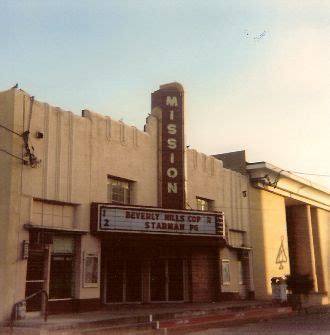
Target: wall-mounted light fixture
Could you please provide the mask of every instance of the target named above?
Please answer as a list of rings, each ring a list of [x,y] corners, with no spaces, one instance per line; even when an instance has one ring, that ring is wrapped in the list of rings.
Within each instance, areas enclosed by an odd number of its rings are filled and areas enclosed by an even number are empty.
[[[42,132],[38,131],[35,133],[35,137],[38,139],[42,139],[44,135]]]

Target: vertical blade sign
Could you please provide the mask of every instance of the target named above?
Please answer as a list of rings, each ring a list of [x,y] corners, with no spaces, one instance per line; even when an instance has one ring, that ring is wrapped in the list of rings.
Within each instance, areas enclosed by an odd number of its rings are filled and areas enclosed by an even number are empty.
[[[182,86],[178,83],[160,85],[160,89],[152,93],[152,109],[156,107],[160,108],[162,112],[161,118],[162,122],[161,129],[160,159],[161,165],[161,180],[160,184],[161,188],[161,207],[171,209],[185,209],[185,190],[184,145],[184,91]]]

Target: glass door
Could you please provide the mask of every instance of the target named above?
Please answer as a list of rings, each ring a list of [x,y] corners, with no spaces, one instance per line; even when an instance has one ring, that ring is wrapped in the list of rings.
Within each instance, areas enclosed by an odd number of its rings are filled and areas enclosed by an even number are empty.
[[[128,302],[141,302],[142,300],[142,275],[141,271],[142,267],[140,261],[132,260],[128,260],[126,261],[125,282],[125,301]]]
[[[74,252],[75,242],[74,237],[65,235],[53,235],[53,242],[51,250],[50,266],[49,275],[49,300],[66,299],[72,299],[74,295]]]
[[[171,301],[182,301],[184,298],[183,291],[184,293],[184,281],[183,260],[181,259],[169,259],[168,262],[168,300]]]
[[[166,260],[154,260],[150,261],[150,297],[151,301],[166,301],[167,291],[166,293],[167,289],[166,266]]]
[[[142,269],[141,262],[136,260],[113,259],[109,259],[106,263],[106,288],[105,297],[106,303],[142,302]]]
[[[150,295],[151,301],[155,302],[162,301],[184,301],[184,264],[183,259],[164,259],[162,260],[152,260],[150,263]]]
[[[65,299],[72,298],[73,294],[73,282],[72,284],[73,278],[73,258],[72,254],[52,254],[51,257],[50,273],[49,290],[49,299]]]
[[[108,260],[107,263],[106,286],[106,303],[114,303],[123,302],[124,275],[124,262],[121,260]]]

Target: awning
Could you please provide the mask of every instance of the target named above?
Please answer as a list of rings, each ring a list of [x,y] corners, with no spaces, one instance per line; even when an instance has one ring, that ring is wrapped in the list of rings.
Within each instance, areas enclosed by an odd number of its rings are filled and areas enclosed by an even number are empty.
[[[66,233],[82,235],[87,233],[89,232],[88,230],[74,229],[63,228],[57,227],[53,227],[42,225],[35,225],[31,223],[27,223],[23,225],[25,229],[31,231],[42,231],[47,232],[62,233]]]

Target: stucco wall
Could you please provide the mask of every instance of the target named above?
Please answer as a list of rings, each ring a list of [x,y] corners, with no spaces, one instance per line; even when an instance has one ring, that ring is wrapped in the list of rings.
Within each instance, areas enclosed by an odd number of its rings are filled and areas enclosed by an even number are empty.
[[[238,281],[238,258],[237,253],[233,251],[226,248],[225,248],[220,251],[219,260],[220,262],[224,261],[229,260],[230,276],[230,282],[228,283],[223,283],[223,281],[221,281],[221,292],[224,293],[233,292],[239,294],[240,290],[239,284]],[[220,264],[220,274],[221,272],[221,263]]]
[[[226,226],[231,229],[235,229],[243,231],[248,231],[249,224],[248,209],[248,198],[243,192],[248,190],[248,181],[247,177],[237,172],[223,168],[222,162],[211,156],[189,149],[186,154],[187,160],[187,204],[188,208],[196,208],[197,204],[196,197],[205,198],[213,201],[213,206],[212,210],[221,211],[225,213]]]
[[[27,238],[27,232],[21,228],[23,224],[29,222],[50,227],[73,229],[89,230],[90,220],[90,205],[91,201],[107,202],[107,180],[109,175],[128,179],[134,182],[132,203],[141,205],[157,206],[157,185],[156,136],[151,136],[156,121],[151,117],[146,132],[139,131],[135,128],[89,111],[84,111],[81,117],[41,102],[35,101],[33,105],[33,111],[31,119],[31,143],[35,149],[35,155],[42,160],[38,168],[23,166],[22,185],[22,198],[28,199],[22,212],[20,231]],[[53,212],[56,205],[44,204],[42,220],[37,220],[33,215],[34,211],[32,198],[55,200],[73,205],[74,217],[64,224],[53,220],[47,211]],[[81,264],[84,252],[95,252],[100,254],[100,241],[94,237],[85,235],[81,239],[78,256]],[[85,288],[81,287],[75,290],[77,298],[98,298],[100,293],[100,288]],[[17,104],[22,107],[17,110],[18,114],[30,110],[30,101],[23,92],[17,92]],[[20,298],[24,297],[24,281],[19,282],[22,287],[18,290]],[[82,269],[80,265],[80,272],[76,272],[76,283],[81,282]],[[38,131],[44,134],[43,139],[38,139],[33,135]]]
[[[253,249],[253,267],[255,294],[257,299],[267,299],[271,298],[271,277],[283,277],[290,273],[290,268],[288,248],[286,220],[285,201],[283,197],[266,191],[257,189],[250,187],[249,191],[250,201],[250,228],[251,242]],[[287,261],[282,263],[283,268],[281,270],[278,257],[280,253]],[[285,258],[283,254],[284,249]]]
[[[0,248],[1,252],[0,265],[0,294],[2,303],[0,305],[0,320],[5,319],[10,317],[11,309],[7,307],[12,305],[21,297],[22,291],[20,278],[25,278],[25,262],[20,259],[21,251],[21,245],[19,242],[27,236],[20,228],[21,209],[24,204],[24,197],[21,197],[21,180],[22,164],[21,160],[0,151],[0,164],[1,168],[0,179]],[[0,93],[0,124],[20,134],[23,130],[22,123],[23,117],[15,112],[19,107],[15,102],[16,90],[10,90],[5,92]],[[22,141],[21,137],[0,127],[0,148],[18,157],[22,157]]]

